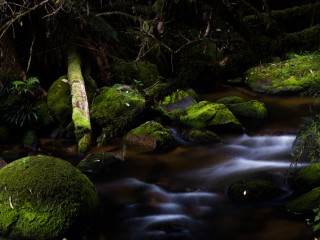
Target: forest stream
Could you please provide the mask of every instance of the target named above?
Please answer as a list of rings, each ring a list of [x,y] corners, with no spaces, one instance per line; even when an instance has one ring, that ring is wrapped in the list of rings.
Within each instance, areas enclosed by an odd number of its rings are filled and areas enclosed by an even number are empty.
[[[104,240],[167,240],[171,239],[224,240],[309,240],[314,239],[311,227],[307,225],[305,219],[286,211],[285,206],[286,201],[292,197],[292,190],[289,183],[292,173],[304,164],[300,164],[297,168],[291,167],[291,159],[290,154],[297,129],[302,117],[308,116],[314,107],[315,100],[311,98],[302,98],[298,96],[269,96],[253,93],[247,90],[239,88],[229,88],[220,93],[201,94],[204,99],[213,101],[227,95],[237,95],[247,99],[254,98],[264,102],[269,112],[267,120],[258,124],[247,122],[246,134],[230,135],[222,136],[222,142],[214,145],[194,146],[182,142],[179,146],[169,152],[157,153],[149,153],[139,149],[126,148],[126,161],[124,166],[112,170],[106,181],[95,181],[95,185],[102,198],[105,209],[105,213],[102,220],[94,231],[93,238]],[[233,182],[252,178],[272,180],[277,183],[282,189],[280,196],[271,200],[253,203],[241,203],[232,201],[228,195],[228,188]]]

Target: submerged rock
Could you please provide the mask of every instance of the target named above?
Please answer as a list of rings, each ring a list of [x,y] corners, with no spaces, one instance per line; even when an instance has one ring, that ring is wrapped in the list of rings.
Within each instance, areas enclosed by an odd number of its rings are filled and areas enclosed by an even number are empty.
[[[23,158],[10,163],[0,170],[0,235],[14,239],[44,239],[48,240],[53,239],[61,239],[72,235],[77,228],[81,228],[92,222],[97,213],[99,202],[98,195],[93,185],[87,177],[69,163],[60,159],[48,156],[33,156]]]
[[[184,124],[196,128],[213,128],[217,130],[225,130],[227,129],[233,131],[239,131],[241,128],[241,124],[238,120],[230,111],[224,104],[212,103],[206,101],[202,101],[190,107],[186,110],[186,114],[180,117],[180,121]]]
[[[263,180],[243,180],[236,182],[231,185],[228,190],[228,194],[233,201],[246,202],[250,202],[261,201],[269,199],[277,196],[280,192],[280,188],[274,183],[269,181]]]
[[[174,143],[174,139],[170,131],[164,127],[159,123],[154,121],[149,121],[145,123],[134,129],[133,129],[127,133],[126,138],[126,142],[131,145],[135,145],[145,147],[150,149],[153,150],[161,149]]]

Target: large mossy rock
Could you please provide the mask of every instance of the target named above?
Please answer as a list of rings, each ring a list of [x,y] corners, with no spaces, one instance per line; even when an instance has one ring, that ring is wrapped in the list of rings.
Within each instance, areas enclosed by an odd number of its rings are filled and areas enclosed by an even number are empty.
[[[320,53],[314,53],[312,54],[300,55],[292,54],[288,60],[275,62],[267,64],[260,65],[250,69],[246,73],[246,83],[253,91],[260,92],[276,94],[285,93],[291,93],[300,92],[316,85],[320,83]]]
[[[236,116],[246,117],[258,119],[263,119],[267,117],[267,110],[264,103],[260,102],[256,100],[245,101],[245,100],[239,97],[235,96],[231,97],[228,97],[218,100],[217,103],[221,103],[226,105],[231,112]]]
[[[227,129],[233,131],[237,131],[241,130],[241,124],[238,120],[230,111],[224,104],[212,103],[205,101],[201,101],[190,107],[186,109],[186,114],[180,117],[180,121],[184,124],[196,128],[212,128],[216,130],[225,130]]]
[[[233,201],[246,202],[250,202],[263,201],[272,198],[276,197],[281,191],[279,187],[275,183],[265,180],[256,180],[252,179],[254,180],[242,180],[234,183],[230,186],[228,190],[228,194]]]
[[[136,123],[137,120],[145,108],[145,100],[143,96],[138,92],[127,85],[115,85],[112,87],[106,87],[100,90],[101,92],[94,100],[92,108],[90,112],[91,120],[102,128],[101,138],[100,142],[105,142],[118,135],[122,134]]]
[[[29,239],[40,240],[61,239],[72,235],[76,229],[84,227],[93,221],[97,213],[99,202],[99,198],[94,186],[87,177],[69,163],[60,159],[48,156],[34,156],[22,158],[11,163],[0,170],[0,235],[12,239]]]
[[[291,201],[287,204],[287,209],[290,211],[297,213],[303,214],[307,214],[312,213],[313,209],[317,208],[319,207],[320,199],[320,187],[317,187],[310,191],[311,192],[306,193]]]
[[[142,85],[139,87],[145,87],[150,85],[161,79],[161,78],[156,65],[152,63],[145,61],[139,61],[131,64],[119,61],[115,61],[111,66],[112,71],[115,78],[117,82],[121,82],[125,84],[134,85]]]
[[[315,163],[304,167],[297,172],[294,178],[294,184],[295,188],[301,192],[305,192],[309,191],[314,188],[319,187],[320,187],[320,163]]]
[[[160,124],[160,123],[153,121],[149,121],[145,123],[136,128],[135,128],[128,132],[126,136],[126,140],[128,144],[133,145],[144,147],[153,150],[161,149],[165,147],[169,146],[174,143],[174,139],[171,132]]]
[[[62,76],[51,85],[48,91],[47,101],[48,105],[48,107],[53,114],[56,120],[63,126],[65,126],[69,124],[72,120],[71,116],[72,116],[71,94],[70,87],[70,86],[67,80],[67,76]]]

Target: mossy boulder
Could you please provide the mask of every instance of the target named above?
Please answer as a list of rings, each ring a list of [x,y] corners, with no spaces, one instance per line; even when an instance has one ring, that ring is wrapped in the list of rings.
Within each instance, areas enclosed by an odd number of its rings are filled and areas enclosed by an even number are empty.
[[[316,85],[320,82],[320,53],[314,53],[310,54],[301,55],[293,54],[289,56],[288,60],[259,65],[248,70],[245,75],[246,83],[253,91],[260,92],[276,94],[285,93],[291,93],[300,92]]]
[[[251,180],[240,180],[242,181],[235,182],[230,186],[228,190],[228,194],[233,201],[244,202],[251,202],[262,201],[270,199],[276,197],[281,191],[277,184],[274,183],[270,181],[264,180],[259,180],[253,179]]]
[[[38,148],[39,142],[39,140],[36,131],[32,130],[29,130],[24,133],[22,141],[23,145],[24,148],[30,150],[36,150]]]
[[[239,116],[252,118],[259,119],[263,119],[267,117],[267,110],[264,103],[254,100],[246,101],[239,97],[235,96],[231,97],[229,97],[221,99],[216,102],[220,103],[225,104],[228,108],[235,116]]]
[[[190,107],[186,109],[186,114],[180,117],[180,121],[184,124],[196,128],[212,128],[218,130],[224,130],[228,129],[232,131],[241,131],[241,124],[238,120],[224,104],[212,103],[205,101],[201,101]]]
[[[131,145],[135,145],[147,148],[153,150],[161,149],[165,147],[169,146],[174,143],[174,139],[171,132],[160,124],[160,123],[153,121],[149,121],[129,131],[126,136],[126,142]]]
[[[184,131],[182,135],[184,139],[192,143],[196,144],[200,144],[217,143],[221,141],[221,139],[217,134],[212,131],[205,129],[190,129],[192,130],[188,130]]]
[[[139,116],[143,111],[145,107],[145,100],[143,96],[137,91],[133,89],[127,85],[115,85],[112,87],[107,87],[103,88],[98,96],[94,99],[93,106],[90,112],[92,122],[96,124],[102,128],[102,132],[100,136],[100,142],[106,142],[112,138],[124,133],[127,130],[139,119]]]
[[[72,120],[72,112],[71,97],[70,86],[67,80],[67,76],[62,76],[51,85],[48,91],[47,101],[49,110],[51,111],[55,118],[61,125],[65,126],[69,124]]]
[[[11,163],[0,170],[0,235],[14,239],[35,239],[40,240],[61,239],[72,235],[77,228],[84,227],[93,221],[97,213],[99,202],[98,195],[93,185],[87,177],[69,163],[60,159],[48,156],[34,156],[22,158]]]
[[[294,178],[294,185],[297,190],[301,192],[306,192],[316,187],[320,187],[320,163],[315,163],[304,167],[297,172]]]
[[[318,187],[311,190],[311,191],[306,193],[291,201],[287,204],[287,208],[288,210],[296,213],[307,214],[312,213],[312,210],[319,207],[320,199],[320,187]]]

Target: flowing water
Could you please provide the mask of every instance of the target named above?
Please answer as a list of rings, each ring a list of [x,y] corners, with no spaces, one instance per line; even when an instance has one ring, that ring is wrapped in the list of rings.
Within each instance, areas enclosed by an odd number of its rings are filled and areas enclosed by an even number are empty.
[[[286,211],[285,204],[292,196],[292,190],[290,184],[292,173],[298,169],[290,167],[291,161],[290,154],[295,137],[295,133],[302,116],[307,116],[312,100],[293,97],[284,97],[280,98],[254,95],[254,98],[260,97],[266,104],[269,110],[269,118],[261,125],[250,126],[246,134],[222,136],[223,141],[217,145],[196,146],[182,144],[173,150],[161,153],[150,153],[135,149],[127,149],[126,160],[120,167],[113,169],[105,181],[96,181],[95,184],[102,197],[105,210],[103,218],[95,231],[96,235],[91,238],[111,240],[169,240],[173,239],[194,240],[258,240],[262,239],[275,240],[309,240],[314,239],[311,229],[300,216],[295,215]],[[231,183],[245,179],[261,179],[270,180],[278,184],[282,191],[279,196],[271,200],[252,203],[240,203],[231,200],[228,195],[228,188]],[[203,95],[210,101],[211,95]]]

